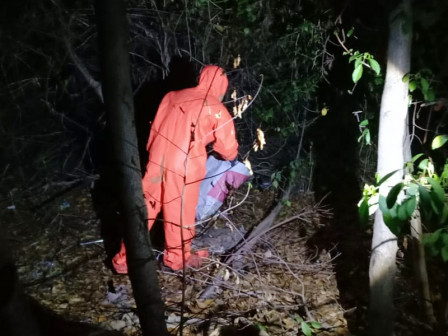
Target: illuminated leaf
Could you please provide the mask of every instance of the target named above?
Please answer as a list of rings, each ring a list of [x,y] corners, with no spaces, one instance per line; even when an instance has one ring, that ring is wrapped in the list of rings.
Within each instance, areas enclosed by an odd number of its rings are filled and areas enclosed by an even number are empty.
[[[425,154],[422,153],[420,153],[416,155],[412,158],[411,162],[412,160],[412,164],[413,163],[419,159],[419,158]]]
[[[251,164],[248,158],[246,158],[243,162],[243,163],[248,169],[250,173],[250,175],[253,175],[253,171],[251,167]]]
[[[448,135],[437,135],[433,140],[431,144],[431,149],[434,150],[439,148],[443,146],[448,140]]]
[[[380,66],[378,62],[375,59],[371,58],[369,60],[370,65],[373,71],[374,70],[377,76],[378,75],[380,74]]]
[[[360,58],[359,54],[360,53],[356,52],[349,58],[349,63],[350,63],[354,60],[356,60]]]
[[[371,138],[369,129],[365,129],[364,131],[365,135],[365,140],[367,145],[370,145],[371,143]]]
[[[359,125],[362,127],[364,127],[368,125],[369,124],[369,120],[367,119],[363,119],[365,120],[361,121]]]
[[[304,335],[307,336],[312,336],[312,331],[310,327],[307,322],[302,321],[301,324],[301,329]]]
[[[385,214],[383,213],[388,213],[389,211],[389,209],[386,202],[386,198],[385,197],[381,195],[379,198],[379,207],[382,213]]]
[[[408,186],[407,191],[406,189],[406,194],[410,196],[416,196],[418,193],[418,185],[414,183],[410,183]]]
[[[363,70],[363,66],[364,65],[360,64],[356,66],[352,74],[352,79],[354,83],[357,83],[362,76]]]
[[[322,326],[319,322],[313,321],[314,322],[310,322],[311,327],[315,329],[321,329],[322,327]]]
[[[412,92],[416,89],[417,85],[415,81],[410,81],[409,84],[409,91]]]
[[[360,224],[363,225],[367,224],[368,223],[369,215],[369,207],[368,203],[366,199],[363,199],[359,207],[358,211]]]
[[[254,145],[254,151],[258,151],[258,149],[263,150],[264,146],[266,143],[264,135],[264,132],[259,128],[257,128],[257,139],[255,144]]]
[[[323,109],[322,107],[321,114],[322,116],[326,116],[328,111],[330,110],[326,107],[324,107]]]
[[[421,161],[418,166],[419,169],[425,171],[423,170],[427,170],[429,162],[429,160],[427,159],[425,159]]]
[[[411,74],[405,74],[407,75],[403,76],[402,81],[403,82],[405,83],[409,81],[410,75]]]

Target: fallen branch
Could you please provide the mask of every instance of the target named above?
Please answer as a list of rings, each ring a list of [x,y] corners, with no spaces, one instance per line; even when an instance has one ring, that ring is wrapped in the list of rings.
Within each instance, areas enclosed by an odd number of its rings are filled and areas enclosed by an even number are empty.
[[[234,251],[228,258],[224,260],[220,268],[213,284],[209,285],[203,292],[200,297],[201,300],[204,300],[210,297],[214,294],[216,287],[216,283],[222,282],[224,272],[221,272],[230,265],[239,256],[243,254],[252,249],[252,248],[258,241],[261,236],[268,231],[270,227],[272,227],[278,215],[283,207],[284,202],[289,198],[292,188],[292,186],[289,186],[284,193],[281,200],[278,203],[265,219],[260,222],[249,234],[247,237],[242,239],[241,242],[236,245]]]

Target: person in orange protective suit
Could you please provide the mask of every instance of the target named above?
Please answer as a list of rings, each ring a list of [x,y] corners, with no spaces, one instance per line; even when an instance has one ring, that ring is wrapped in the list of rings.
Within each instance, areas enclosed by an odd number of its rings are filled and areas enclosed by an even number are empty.
[[[174,270],[182,270],[184,260],[187,266],[196,267],[200,266],[203,258],[208,257],[208,251],[204,250],[195,252],[191,252],[191,241],[195,234],[195,218],[201,180],[205,177],[207,156],[206,145],[213,142],[213,149],[225,160],[231,161],[237,158],[238,148],[233,120],[226,108],[221,102],[228,87],[228,80],[222,68],[210,65],[204,67],[200,74],[198,86],[192,88],[169,92],[162,100],[152,125],[147,147],[149,158],[142,184],[148,212],[148,229],[150,230],[159,212],[163,209],[165,239],[164,264]],[[117,273],[127,273],[126,252],[123,243],[120,251],[111,261]]]

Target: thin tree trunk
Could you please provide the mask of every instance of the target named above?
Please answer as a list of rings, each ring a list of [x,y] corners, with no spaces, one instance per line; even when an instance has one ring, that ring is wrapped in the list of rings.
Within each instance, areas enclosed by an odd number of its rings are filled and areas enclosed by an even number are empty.
[[[156,260],[150,243],[147,225],[147,214],[142,191],[140,166],[135,127],[133,101],[130,76],[130,68],[128,50],[128,27],[123,0],[95,0],[95,7],[99,39],[103,94],[107,112],[109,139],[113,149],[113,162],[118,174],[117,180],[119,192],[116,197],[120,198],[121,207],[125,220],[124,240],[127,251],[127,259],[129,274],[132,285],[143,335],[150,336],[167,335],[163,302],[161,296],[156,269]]]
[[[413,215],[411,219],[411,234],[413,238],[412,245],[415,258],[414,259],[416,274],[420,288],[426,318],[431,325],[435,326],[437,322],[434,312],[432,301],[431,299],[429,281],[427,271],[426,263],[424,246],[421,242],[422,232],[422,224],[421,220],[420,211],[416,210]]]
[[[398,169],[402,169],[409,153],[408,126],[407,122],[408,106],[408,84],[402,81],[403,76],[410,70],[411,32],[412,30],[410,0],[402,0],[395,10],[391,11],[389,15],[389,37],[387,70],[380,111],[380,122],[378,146],[378,172],[381,176]],[[370,303],[369,330],[373,336],[386,336],[393,335],[394,318],[393,301],[393,292],[396,269],[397,238],[384,223],[381,212],[377,211],[375,217],[369,273],[370,283]],[[397,173],[381,186],[380,194],[386,196],[391,187],[402,180],[403,174]]]

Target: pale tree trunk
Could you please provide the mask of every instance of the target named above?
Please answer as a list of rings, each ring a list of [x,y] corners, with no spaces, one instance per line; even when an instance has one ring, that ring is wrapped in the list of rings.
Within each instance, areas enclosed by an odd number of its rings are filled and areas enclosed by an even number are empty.
[[[403,76],[410,71],[410,59],[412,27],[410,0],[402,0],[396,8],[389,13],[389,36],[387,70],[380,111],[380,123],[378,145],[378,173],[383,176],[397,169],[403,169],[404,163],[409,159],[410,149],[408,133],[408,84],[402,81]],[[386,336],[393,335],[394,319],[393,297],[394,279],[396,271],[397,238],[384,223],[381,212],[378,210],[375,216],[369,274],[370,282],[370,305],[369,328],[372,336]],[[381,195],[387,195],[391,186],[402,181],[403,175],[401,171],[392,176],[388,181],[381,186],[380,191]]]
[[[159,336],[168,334],[165,321],[164,306],[161,295],[156,268],[156,260],[150,243],[147,225],[147,214],[142,190],[140,165],[135,126],[133,100],[131,86],[128,47],[129,35],[124,4],[122,0],[95,0],[95,7],[99,40],[103,95],[106,107],[109,142],[112,147],[114,168],[117,172],[117,183],[119,192],[115,197],[119,198],[122,212],[125,218],[124,240],[127,252],[127,260],[128,268],[142,330],[144,336]]]

